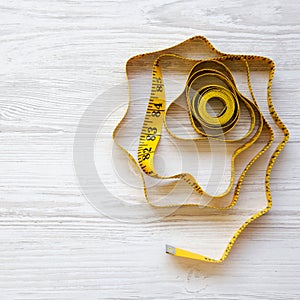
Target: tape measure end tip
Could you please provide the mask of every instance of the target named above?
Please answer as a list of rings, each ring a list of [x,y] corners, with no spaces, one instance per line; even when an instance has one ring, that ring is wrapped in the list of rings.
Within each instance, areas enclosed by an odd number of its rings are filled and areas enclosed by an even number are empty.
[[[176,251],[175,247],[174,247],[170,245],[166,245],[166,253],[173,255],[177,254],[176,253]]]

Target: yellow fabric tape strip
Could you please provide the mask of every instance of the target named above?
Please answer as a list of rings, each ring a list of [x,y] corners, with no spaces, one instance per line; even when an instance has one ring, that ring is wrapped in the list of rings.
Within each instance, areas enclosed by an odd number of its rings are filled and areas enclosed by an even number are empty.
[[[163,53],[155,59],[152,69],[152,88],[139,140],[138,153],[138,163],[140,170],[148,176],[161,179],[179,179],[185,181],[199,194],[209,196],[213,198],[221,198],[228,194],[233,188],[235,169],[235,160],[237,156],[251,146],[260,136],[265,125],[269,132],[269,139],[265,145],[250,161],[241,173],[230,204],[225,206],[203,205],[205,207],[221,210],[230,209],[236,204],[245,175],[251,166],[270,146],[275,138],[271,127],[263,116],[256,102],[250,80],[250,69],[247,61],[266,61],[270,66],[268,89],[268,107],[275,123],[284,132],[284,137],[270,159],[265,177],[265,188],[268,204],[265,208],[252,216],[239,228],[231,239],[219,260],[172,246],[166,245],[166,252],[173,255],[216,263],[222,262],[226,258],[239,234],[245,229],[248,224],[268,211],[272,205],[272,200],[270,190],[270,175],[274,162],[288,140],[289,132],[276,113],[271,98],[271,87],[275,67],[273,61],[265,57],[244,55],[229,55],[217,51],[206,38],[198,36],[181,43],[185,44],[194,39],[203,39],[209,48],[220,56],[216,58],[205,60],[195,60],[170,53]],[[163,125],[173,138],[178,138],[169,130],[166,120],[167,111],[164,81],[161,61],[166,58],[173,59],[184,62],[188,61],[194,64],[188,75],[183,94],[185,98],[191,125],[199,135],[198,140],[205,139],[218,140],[228,143],[234,143],[240,140],[245,142],[233,152],[230,183],[225,192],[218,195],[209,195],[190,173],[181,173],[170,176],[162,176],[155,170],[154,159],[157,147],[162,134]],[[230,70],[224,63],[230,60],[239,60],[244,63],[248,81],[248,86],[253,100],[248,99],[238,91],[234,78]],[[241,104],[247,109],[252,121],[248,130],[244,136],[234,139],[227,139],[225,135],[234,129],[240,117]],[[208,104],[212,101],[219,101],[222,105],[220,112],[214,115],[208,110]],[[150,202],[147,196],[145,181],[141,175],[144,183],[145,196],[148,203],[155,207],[163,207],[178,206],[178,204],[172,204],[161,206],[156,205]],[[183,203],[182,206],[202,206],[197,203]],[[119,145],[128,155],[135,164],[135,159],[123,147]],[[113,134],[113,139],[122,121],[121,119]],[[131,61],[141,56],[137,56],[130,59]]]

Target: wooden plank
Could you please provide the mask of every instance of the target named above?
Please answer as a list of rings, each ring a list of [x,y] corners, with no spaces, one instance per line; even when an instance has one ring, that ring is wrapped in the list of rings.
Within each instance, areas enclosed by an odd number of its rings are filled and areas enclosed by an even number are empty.
[[[299,182],[298,148],[300,144],[300,107],[298,103],[300,72],[300,27],[299,22],[300,4],[296,1],[184,1],[92,1],[13,1],[0,2],[0,55],[1,63],[0,100],[1,106],[0,131],[0,174],[1,178],[0,223],[0,299],[238,299],[299,299],[300,295]],[[273,90],[275,107],[291,132],[291,141],[278,160],[272,173],[272,189],[274,205],[270,213],[251,224],[239,239],[228,259],[222,265],[212,265],[164,255],[164,244],[176,230],[185,230],[186,235],[204,243],[215,243],[197,231],[196,220],[188,222],[184,216],[170,223],[160,222],[121,223],[99,213],[82,195],[73,167],[73,139],[81,116],[90,103],[102,93],[125,80],[125,63],[130,56],[171,46],[194,35],[205,35],[219,49],[225,52],[265,55],[274,59],[277,69]],[[255,187],[250,183],[245,187],[250,190]]]

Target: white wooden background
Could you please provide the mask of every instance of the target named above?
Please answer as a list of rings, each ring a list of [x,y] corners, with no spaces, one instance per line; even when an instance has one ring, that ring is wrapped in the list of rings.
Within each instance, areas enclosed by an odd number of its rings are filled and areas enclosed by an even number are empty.
[[[1,103],[0,136],[1,141],[0,152],[1,197],[0,202],[0,299],[263,299],[300,299],[300,258],[299,150],[300,40],[300,2],[295,0],[253,1],[192,0],[182,1],[159,0],[146,1],[46,0],[36,1],[2,0],[0,4],[0,99]],[[239,239],[228,259],[221,266],[166,256],[162,251],[161,228],[158,223],[133,225],[121,224],[98,213],[81,194],[73,168],[73,139],[77,124],[86,107],[100,94],[124,78],[124,65],[130,56],[171,46],[194,35],[205,35],[220,51],[263,55],[273,58],[277,66],[273,90],[274,102],[277,110],[291,132],[291,139],[275,165],[272,175],[272,189],[274,205],[270,213],[251,224]]]

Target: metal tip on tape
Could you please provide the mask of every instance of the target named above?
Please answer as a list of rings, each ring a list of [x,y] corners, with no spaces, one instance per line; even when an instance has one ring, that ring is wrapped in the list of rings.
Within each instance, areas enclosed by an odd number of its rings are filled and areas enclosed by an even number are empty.
[[[175,255],[176,252],[175,247],[174,247],[170,245],[166,245],[166,253],[170,254]]]

